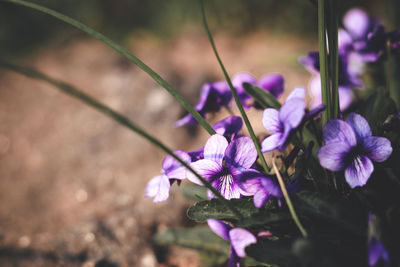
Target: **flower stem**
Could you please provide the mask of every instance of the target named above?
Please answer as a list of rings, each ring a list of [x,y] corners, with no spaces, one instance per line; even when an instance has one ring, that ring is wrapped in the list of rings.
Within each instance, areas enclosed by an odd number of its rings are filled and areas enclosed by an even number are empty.
[[[339,72],[338,68],[339,68],[338,43],[338,29],[337,6],[337,0],[328,0],[328,4],[327,8],[328,12],[328,23],[327,32],[329,47],[329,75],[331,83],[331,99],[332,103],[331,108],[332,108],[331,112],[332,118],[337,118],[340,110],[339,105],[339,94],[338,90]]]
[[[169,148],[156,138],[149,134],[144,130],[129,119],[123,115],[104,105],[85,93],[64,82],[52,78],[44,74],[33,69],[14,65],[7,62],[0,61],[0,68],[7,69],[21,74],[31,78],[47,82],[65,93],[83,102],[120,124],[126,127],[146,139],[151,143],[173,157],[196,176],[203,184],[206,187],[226,205],[238,218],[242,218],[242,216],[234,206],[226,199],[206,180],[191,167],[181,159]]]
[[[248,118],[241,103],[235,88],[234,88],[230,78],[224,66],[217,50],[206,19],[205,10],[203,0],[200,0],[201,9],[202,15],[202,19],[205,30],[215,55],[223,72],[225,78],[229,86],[238,108],[245,123],[256,149],[262,165],[265,172],[269,173],[270,169],[267,164],[263,154],[260,147],[259,142],[256,136]]]
[[[284,182],[280,173],[275,163],[275,158],[273,158],[272,161],[272,165],[276,175],[281,189],[288,207],[292,217],[296,225],[303,236],[305,238],[307,238],[308,235],[306,230],[305,229],[302,225],[295,211],[292,203],[288,193],[285,186]]]
[[[27,1],[21,0],[0,0],[0,1],[13,3],[19,5],[27,7],[47,14],[67,23],[97,39],[113,49],[120,54],[135,64],[145,72],[156,82],[164,88],[181,104],[183,108],[187,110],[199,123],[210,135],[215,134],[214,130],[211,126],[177,91],[160,76],[148,66],[128,51],[110,39],[98,32],[90,28],[82,23],[75,20],[67,16],[55,11],[45,7]]]

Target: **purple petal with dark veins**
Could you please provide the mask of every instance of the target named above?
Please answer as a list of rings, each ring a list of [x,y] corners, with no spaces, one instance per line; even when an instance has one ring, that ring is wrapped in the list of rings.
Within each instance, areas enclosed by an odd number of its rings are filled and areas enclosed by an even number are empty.
[[[243,168],[246,169],[250,168],[253,165],[257,158],[257,151],[253,142],[251,138],[247,136],[237,138],[231,141],[231,142],[226,149],[225,154],[225,165],[228,169],[232,166],[239,169]]]
[[[169,196],[170,182],[166,175],[161,175],[155,177],[150,180],[146,186],[145,191],[146,191],[145,196],[146,197],[154,197],[153,203],[154,202],[161,202],[166,200]]]
[[[387,160],[391,154],[393,149],[392,148],[391,143],[389,139],[382,137],[371,136],[364,138],[362,143],[363,147],[369,158],[377,162],[382,162]]]
[[[234,134],[238,134],[242,128],[243,124],[241,117],[237,116],[230,116],[218,122],[213,125],[213,129],[219,134],[225,136]]]
[[[258,85],[262,88],[270,92],[274,97],[279,98],[283,92],[284,88],[284,79],[282,75],[278,74],[271,74],[269,75],[264,76],[258,81]]]
[[[229,235],[229,231],[233,228],[231,226],[221,221],[214,219],[208,219],[207,222],[208,225],[213,232],[222,238],[228,241],[230,241]]]
[[[358,141],[359,140],[360,141],[367,137],[372,136],[372,133],[369,125],[366,119],[360,115],[355,113],[350,113],[347,118],[347,121],[353,129],[356,135]]]
[[[334,119],[336,120],[331,120],[327,122],[323,128],[323,135],[325,143],[341,141],[345,142],[351,146],[355,146],[357,143],[356,135],[352,127],[347,122],[340,120]]]
[[[231,243],[232,246],[239,258],[240,256],[241,258],[246,256],[245,249],[248,245],[256,243],[257,241],[256,237],[250,232],[244,229],[240,228],[233,228],[233,229],[229,231],[229,235]]]
[[[345,168],[347,163],[346,160],[347,157],[352,148],[347,142],[338,141],[336,142],[331,142],[326,144],[319,149],[317,155],[319,159],[321,166],[332,171],[339,171]]]
[[[357,186],[362,186],[366,184],[368,180],[374,169],[374,167],[371,161],[368,157],[361,155],[357,155],[354,159],[350,165],[346,167],[345,172],[345,176],[347,183],[351,186],[349,187],[353,188]]]
[[[282,127],[281,123],[279,119],[279,111],[275,109],[271,108],[268,108],[263,111],[262,120],[263,125],[266,130],[271,134],[278,133],[282,131]]]
[[[204,159],[209,159],[214,161],[222,165],[223,160],[225,155],[225,150],[226,150],[228,146],[228,142],[224,136],[217,134],[213,134],[207,141],[204,148]]]
[[[220,164],[212,160],[207,159],[203,159],[192,163],[191,164],[190,166],[200,175],[205,179],[209,181],[210,181],[217,175],[222,172],[222,164]],[[187,171],[187,177],[190,181],[199,185],[203,185],[203,184],[191,171]]]
[[[258,191],[262,190],[263,188],[261,184],[260,178],[264,176],[261,172],[258,171],[253,169],[249,169],[242,172],[238,175],[238,184],[241,189],[247,193],[246,195],[250,196],[255,194]]]
[[[240,198],[241,194],[240,193],[241,191],[234,177],[230,173],[226,172],[222,173],[218,176],[213,178],[212,184],[221,194],[224,198],[229,199],[236,198]]]

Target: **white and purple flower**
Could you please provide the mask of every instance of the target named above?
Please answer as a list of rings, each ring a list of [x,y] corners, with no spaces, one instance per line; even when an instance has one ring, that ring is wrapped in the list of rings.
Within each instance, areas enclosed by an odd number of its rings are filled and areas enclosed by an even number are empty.
[[[244,194],[247,194],[238,186],[238,177],[241,172],[253,166],[257,158],[257,151],[250,137],[245,136],[233,139],[229,144],[227,140],[223,135],[215,134],[208,139],[204,148],[204,159],[199,160],[191,164],[191,167],[215,187],[226,199],[239,198]],[[188,179],[193,182],[199,185],[203,185],[199,179],[188,171]]]
[[[342,120],[331,120],[324,126],[323,131],[325,145],[319,149],[318,156],[320,163],[323,167],[332,171],[336,171],[345,170],[345,179],[352,189],[357,186],[362,186],[366,184],[374,169],[373,161],[382,162],[388,159],[392,152],[391,142],[386,138],[373,136],[368,122],[360,115],[352,112],[348,117],[346,122]]]
[[[209,219],[207,222],[211,230],[219,236],[224,239],[231,243],[230,252],[230,256],[228,262],[228,267],[240,267],[239,259],[246,256],[245,249],[248,246],[257,242],[256,237],[252,233],[245,229],[241,228],[233,228],[229,225],[225,223],[218,220],[213,219]]]
[[[305,89],[300,87],[295,88],[287,98],[285,102],[282,106],[279,111],[275,109],[271,108],[265,109],[263,113],[262,122],[265,128],[271,135],[265,139],[262,143],[262,152],[264,153],[272,151],[278,148],[281,152],[286,147],[290,133],[299,126],[305,114]]]

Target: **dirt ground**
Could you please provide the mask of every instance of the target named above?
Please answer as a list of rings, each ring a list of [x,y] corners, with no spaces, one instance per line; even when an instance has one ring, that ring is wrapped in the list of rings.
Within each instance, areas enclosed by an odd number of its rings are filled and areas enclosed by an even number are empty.
[[[167,202],[156,204],[143,197],[146,183],[159,173],[164,154],[132,132],[78,101],[61,93],[48,85],[7,71],[0,70],[0,266],[174,266],[198,266],[200,262],[195,252],[174,247],[161,249],[153,246],[150,240],[153,234],[169,227],[194,225],[185,218],[185,213],[191,202],[183,199],[177,186],[173,186],[171,195]],[[79,88],[128,117],[174,149],[193,150],[203,145],[208,136],[201,128],[174,128],[172,123],[185,113],[173,98],[138,68],[99,42],[91,39],[78,39],[62,44],[53,45],[19,64],[33,67],[53,77],[67,82]],[[140,41],[132,39],[128,48],[174,86],[192,103],[196,102],[202,83],[223,78],[204,34],[188,32],[173,41],[163,42],[151,37],[145,37]],[[297,62],[297,57],[316,46],[308,42],[285,36],[270,36],[264,32],[237,38],[221,35],[216,35],[216,42],[226,66],[232,75],[240,71],[247,71],[260,78],[265,73],[277,72],[282,73],[286,79],[286,90],[298,86],[307,86],[309,76]],[[256,133],[263,133],[260,121],[261,113],[252,109],[249,113],[256,126]],[[228,114],[223,112],[210,120],[214,122]]]

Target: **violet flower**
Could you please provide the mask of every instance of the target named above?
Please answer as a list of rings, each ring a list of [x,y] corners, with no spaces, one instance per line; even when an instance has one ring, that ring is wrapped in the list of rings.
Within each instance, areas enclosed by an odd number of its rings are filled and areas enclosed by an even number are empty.
[[[239,177],[239,185],[246,194],[248,196],[254,196],[253,200],[255,207],[260,208],[263,206],[273,197],[281,198],[283,196],[281,191],[279,185],[275,183],[270,175],[266,175],[256,170],[250,169],[252,170],[247,170],[241,173]]]
[[[272,151],[278,149],[281,151],[286,147],[290,133],[299,126],[305,114],[305,89],[299,87],[295,88],[287,98],[285,102],[282,106],[279,111],[275,109],[271,108],[265,109],[263,113],[262,122],[265,128],[271,135],[265,139],[262,143],[262,152],[264,153]]]
[[[219,236],[224,239],[231,243],[230,252],[230,256],[228,262],[228,267],[240,267],[239,259],[246,256],[245,249],[248,246],[257,242],[256,237],[250,232],[245,229],[241,228],[233,228],[229,225],[225,223],[218,220],[213,219],[209,219],[207,222],[211,230]]]
[[[225,136],[225,137],[237,135],[243,127],[243,123],[241,117],[237,116],[230,116],[226,118],[220,121],[219,121],[213,125],[213,128],[216,132],[218,134]]]
[[[200,97],[199,101],[194,108],[195,110],[199,112],[201,116],[205,117],[206,113],[214,112],[219,111],[222,106],[228,105],[232,98],[231,92],[226,82],[222,81],[217,82],[209,83],[204,84],[201,90]],[[191,114],[187,114],[186,116],[174,123],[176,127],[178,127],[189,124],[196,124],[197,122]]]
[[[281,74],[271,74],[263,76],[258,82],[255,77],[250,74],[246,73],[239,73],[233,77],[232,81],[233,87],[237,90],[238,96],[242,104],[246,108],[250,108],[250,105],[246,102],[252,97],[247,94],[243,86],[244,83],[249,83],[258,86],[271,93],[274,97],[279,98],[283,92],[284,88],[284,80]]]
[[[204,148],[204,159],[192,163],[191,167],[209,182],[227,199],[236,198],[240,198],[243,192],[238,185],[238,175],[243,171],[250,168],[255,162],[257,158],[257,151],[250,137],[244,136],[232,140],[230,145],[224,136],[216,134],[208,139]],[[188,171],[188,179],[193,182],[199,185],[203,185],[199,179]]]
[[[162,163],[162,174],[151,179],[148,183],[145,190],[146,190],[145,197],[154,197],[153,202],[159,202],[164,201],[169,198],[170,181],[171,179],[184,180],[187,175],[187,171],[185,167],[178,161],[170,155],[167,155],[164,159]],[[187,164],[191,163],[191,158],[189,154],[184,151],[180,150],[175,150],[174,153]]]
[[[319,149],[318,156],[320,163],[323,167],[332,171],[336,171],[345,170],[345,177],[347,182],[351,188],[365,185],[374,169],[372,161],[381,162],[385,161],[392,154],[392,149],[390,141],[386,138],[373,136],[368,122],[360,114],[352,113],[347,117],[347,122],[340,120],[331,120],[324,126],[323,131],[325,145]]]
[[[376,215],[369,211],[368,222],[368,260],[369,266],[380,266],[389,267],[391,266],[389,254],[385,247],[381,241],[381,224],[379,219]]]

